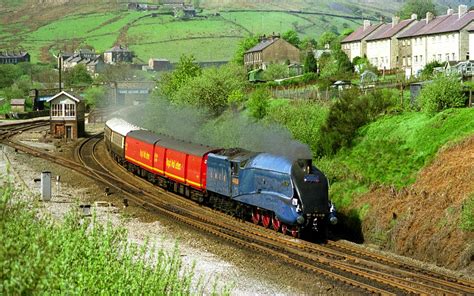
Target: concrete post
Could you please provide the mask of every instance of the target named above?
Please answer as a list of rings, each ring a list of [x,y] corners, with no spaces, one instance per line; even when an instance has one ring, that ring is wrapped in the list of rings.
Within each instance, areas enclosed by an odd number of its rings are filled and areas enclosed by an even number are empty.
[[[41,196],[43,201],[50,201],[51,199],[51,172],[45,171],[41,173]]]

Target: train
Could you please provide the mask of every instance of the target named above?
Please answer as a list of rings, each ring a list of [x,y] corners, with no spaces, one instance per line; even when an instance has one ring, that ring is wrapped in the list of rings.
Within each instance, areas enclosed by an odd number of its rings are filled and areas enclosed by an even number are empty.
[[[131,172],[167,190],[237,217],[297,238],[314,239],[326,239],[329,225],[337,223],[336,209],[329,199],[329,184],[325,175],[313,165],[311,159],[293,159],[287,156],[261,152],[254,152],[239,148],[223,148],[206,146],[180,140],[139,127],[119,118],[112,118],[105,122],[104,141],[108,152],[115,161]]]

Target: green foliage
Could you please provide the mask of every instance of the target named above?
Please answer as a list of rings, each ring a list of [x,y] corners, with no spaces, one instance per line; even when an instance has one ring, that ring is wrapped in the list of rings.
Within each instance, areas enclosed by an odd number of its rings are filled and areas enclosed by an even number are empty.
[[[288,31],[282,34],[282,38],[293,45],[297,47],[300,47],[300,42],[301,42],[297,32],[294,30],[288,30]]]
[[[98,86],[100,87],[91,87],[85,90],[84,94],[85,102],[87,107],[92,108],[99,107],[97,108],[105,107],[107,106],[106,95],[106,89],[103,87]]]
[[[333,42],[337,40],[337,35],[334,33],[329,31],[325,31],[320,37],[318,44],[321,48],[324,48],[326,45],[327,44],[331,46],[333,43]]]
[[[194,282],[194,270],[185,268],[176,247],[171,253],[147,244],[140,246],[128,242],[126,230],[121,228],[113,228],[110,224],[104,225],[95,219],[82,218],[78,213],[73,212],[66,216],[64,221],[60,224],[42,215],[38,215],[38,209],[34,206],[11,199],[13,192],[11,184],[0,188],[0,262],[0,294],[6,295],[57,294],[87,295],[132,294],[189,295],[198,293],[204,289],[203,281]],[[225,287],[221,293],[228,293]]]
[[[258,37],[254,35],[250,35],[240,41],[234,56],[233,60],[235,63],[243,65],[244,63],[244,55],[246,51],[258,44]]]
[[[0,64],[0,88],[10,87],[22,74],[21,70],[18,66],[9,64]]]
[[[321,137],[320,128],[326,120],[329,108],[313,102],[309,101],[298,100],[285,104],[281,104],[270,107],[266,120],[270,122],[275,122],[280,124],[289,129],[293,137],[306,144],[310,147],[312,151],[317,151],[317,144],[320,140]]]
[[[467,231],[474,232],[474,194],[472,194],[463,202],[461,212],[461,217],[460,228],[465,231]]]
[[[88,85],[92,84],[93,80],[92,78],[88,72],[86,66],[82,64],[78,64],[80,65],[77,65],[71,69],[65,72],[64,77],[64,82],[66,86],[71,86]]]
[[[339,206],[349,206],[354,198],[367,190],[373,184],[381,184],[398,188],[410,185],[415,181],[418,171],[429,163],[439,150],[445,145],[450,142],[459,140],[474,134],[474,127],[471,120],[474,115],[474,108],[465,109],[450,109],[439,113],[432,117],[420,112],[413,112],[397,115],[385,116],[359,129],[357,138],[353,142],[353,149],[342,149],[336,155],[319,160],[318,165],[326,174],[330,178],[332,199],[336,201]]]
[[[338,47],[334,47],[331,54],[326,53],[321,56],[319,60],[320,70],[320,76],[323,78],[333,78],[334,80],[343,79],[349,79],[352,75],[354,68],[351,62],[346,54]]]
[[[189,104],[199,108],[204,108],[209,110],[215,115],[219,115],[228,105],[228,98],[232,92],[238,91],[242,92],[247,82],[244,68],[239,65],[231,63],[217,68],[210,68],[203,70],[201,75],[190,78],[188,78],[186,83],[181,86],[175,93],[171,95],[172,102],[180,104]]]
[[[433,81],[433,82],[425,85],[422,89],[418,97],[422,110],[428,113],[435,113],[450,108],[454,108],[463,107],[466,99],[463,94],[461,82],[458,77],[452,76],[438,75]]]
[[[305,37],[301,40],[300,45],[301,49],[304,50],[311,50],[317,48],[317,41],[313,38],[309,37]]]
[[[20,89],[17,84],[13,84],[12,86],[4,89],[4,93],[6,98],[10,100],[13,99],[23,98],[25,95],[25,94],[24,90]]]
[[[432,77],[434,72],[434,68],[440,67],[443,65],[440,63],[436,60],[435,60],[431,62],[425,65],[425,66],[421,72],[421,76],[425,79],[428,79]]]
[[[263,79],[267,81],[285,78],[289,77],[288,76],[288,66],[284,64],[271,64],[267,66],[267,68],[263,73]]]
[[[363,95],[358,90],[352,89],[342,93],[341,97],[330,107],[329,114],[324,125],[320,128],[320,133],[326,135],[318,142],[318,154],[330,155],[335,153],[343,147],[350,147],[354,138],[357,134],[358,129],[384,113],[391,107],[396,106],[396,95],[392,92],[388,90],[376,91]]]
[[[422,18],[427,15],[425,13],[430,12],[436,15],[436,9],[435,5],[432,0],[407,0],[404,4],[399,12],[399,16],[403,19],[409,19],[413,13],[417,14],[418,18]]]
[[[312,51],[308,51],[305,58],[304,63],[304,69],[303,67],[304,73],[317,73],[317,62]]]
[[[196,64],[193,56],[182,55],[178,64],[175,70],[169,73],[164,74],[160,82],[159,81],[160,92],[172,101],[176,99],[175,93],[182,87],[191,79],[200,75],[202,71],[200,67]]]
[[[269,106],[269,101],[271,97],[270,93],[265,88],[261,87],[259,88],[258,88],[251,94],[249,99],[247,103],[247,108],[249,109],[250,113],[251,116],[258,120],[263,119],[267,114]]]
[[[244,102],[245,100],[245,96],[242,90],[239,89],[231,91],[227,98],[227,101],[229,105],[233,111],[237,111],[238,106]]]

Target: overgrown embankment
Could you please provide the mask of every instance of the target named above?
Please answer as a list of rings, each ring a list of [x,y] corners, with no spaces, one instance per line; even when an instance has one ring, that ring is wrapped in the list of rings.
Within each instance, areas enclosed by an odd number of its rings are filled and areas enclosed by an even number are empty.
[[[474,227],[473,206],[474,186],[472,181],[474,177],[474,109],[449,109],[432,116],[417,112],[412,112],[386,116],[360,129],[352,147],[342,149],[333,157],[322,159],[320,166],[331,179],[331,196],[346,217],[347,224],[354,228],[360,227],[365,241],[378,244],[398,253],[433,262],[452,268],[463,268],[468,266],[474,253],[472,243]]]

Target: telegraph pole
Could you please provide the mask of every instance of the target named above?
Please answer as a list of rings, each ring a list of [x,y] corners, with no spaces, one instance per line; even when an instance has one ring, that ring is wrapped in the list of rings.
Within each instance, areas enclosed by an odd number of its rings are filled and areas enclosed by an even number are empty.
[[[62,90],[62,66],[61,51],[59,51],[58,58],[59,77],[59,92],[63,91]]]

